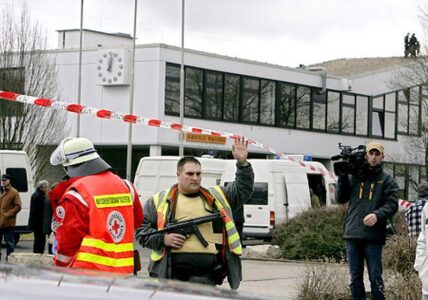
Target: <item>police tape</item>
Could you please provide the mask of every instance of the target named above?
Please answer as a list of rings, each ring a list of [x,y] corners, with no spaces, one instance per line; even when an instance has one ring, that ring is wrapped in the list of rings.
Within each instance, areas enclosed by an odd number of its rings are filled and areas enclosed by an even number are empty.
[[[148,126],[162,128],[191,133],[204,134],[232,139],[238,139],[242,136],[237,134],[221,131],[216,131],[208,129],[183,125],[179,123],[169,122],[153,118],[148,118],[130,114],[126,114],[109,110],[96,108],[88,106],[43,98],[41,98],[5,91],[0,91],[0,98],[5,100],[40,106],[53,109],[71,112],[79,114],[86,114],[95,116],[102,119],[112,119],[134,124],[142,124]],[[324,176],[328,175],[334,179],[335,177],[331,171],[326,174],[322,168],[314,166],[286,155],[282,152],[249,138],[245,137],[249,144],[269,152],[283,159],[295,162],[303,167],[308,168],[312,171],[317,172]],[[407,204],[411,202],[400,199],[400,206],[408,208]]]
[[[408,208],[415,202],[413,202],[407,201],[403,199],[399,199],[399,206],[401,206],[407,209]]]

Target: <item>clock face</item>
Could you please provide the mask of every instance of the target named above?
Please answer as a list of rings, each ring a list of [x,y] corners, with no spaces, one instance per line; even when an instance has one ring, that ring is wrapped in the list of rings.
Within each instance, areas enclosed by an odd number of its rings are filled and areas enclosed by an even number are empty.
[[[128,84],[127,79],[127,70],[128,58],[126,49],[120,49],[116,50],[105,50],[100,52],[98,57],[97,66],[97,72],[98,84],[103,85],[124,85]]]

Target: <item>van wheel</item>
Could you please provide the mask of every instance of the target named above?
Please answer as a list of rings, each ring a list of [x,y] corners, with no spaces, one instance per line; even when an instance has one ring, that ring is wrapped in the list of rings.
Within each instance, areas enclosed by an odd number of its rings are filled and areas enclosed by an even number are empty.
[[[20,234],[18,233],[14,233],[14,239],[15,247],[17,245],[20,239]]]

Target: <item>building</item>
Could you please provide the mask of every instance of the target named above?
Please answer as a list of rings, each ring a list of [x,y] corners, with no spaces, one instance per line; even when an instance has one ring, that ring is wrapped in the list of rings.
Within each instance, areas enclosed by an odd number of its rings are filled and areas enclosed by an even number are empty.
[[[402,198],[414,199],[415,193],[412,183],[425,179],[425,153],[409,152],[415,140],[420,140],[420,124],[426,113],[422,110],[421,101],[427,97],[428,91],[420,86],[399,87],[393,84],[393,79],[411,60],[402,58],[381,58],[338,60],[324,63],[316,66],[293,68],[185,49],[184,59],[185,69],[185,115],[184,124],[193,126],[230,132],[246,136],[288,154],[308,154],[330,167],[330,157],[339,153],[338,143],[355,146],[374,140],[381,141],[385,145],[387,153],[387,169],[393,174],[400,186]],[[105,34],[87,30],[83,56],[82,69],[82,105],[109,109],[116,112],[129,112],[131,48],[128,36],[118,35],[117,40],[109,38],[109,46],[98,45],[97,39],[101,40],[106,38]],[[150,44],[136,46],[134,100],[133,114],[173,122],[179,122],[180,48],[161,44]],[[104,120],[82,115],[80,119],[81,135],[91,139],[104,157],[120,175],[125,176],[128,124],[112,120]],[[76,103],[77,95],[79,51],[76,37],[65,40],[68,35],[77,34],[63,29],[59,34],[59,46],[55,51],[58,70],[58,81],[63,98],[58,100]],[[178,133],[172,130],[136,125],[133,131],[133,173],[140,158],[149,155],[178,155]],[[224,158],[230,149],[230,142],[201,143],[199,138],[188,136],[184,144],[186,154],[199,155],[213,152]],[[265,157],[273,155],[259,148],[250,147],[251,157]],[[75,127],[75,116],[70,114],[70,121]]]

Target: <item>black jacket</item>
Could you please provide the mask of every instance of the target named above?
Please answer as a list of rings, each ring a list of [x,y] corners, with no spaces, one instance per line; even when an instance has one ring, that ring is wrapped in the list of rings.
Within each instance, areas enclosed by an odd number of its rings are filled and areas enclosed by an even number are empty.
[[[339,177],[337,192],[337,202],[343,204],[349,201],[349,206],[345,220],[344,229],[344,239],[364,239],[378,241],[385,244],[386,236],[386,229],[387,219],[393,216],[398,211],[398,198],[397,196],[398,186],[392,177],[384,172],[382,166],[369,171],[361,180],[351,175]],[[375,213],[377,217],[377,223],[373,226],[366,226],[363,222],[364,217],[371,213]]]
[[[39,189],[35,189],[37,190],[32,194],[31,199],[30,205],[29,222],[28,227],[33,231],[35,231],[42,232],[43,228],[44,217],[45,203],[46,196],[44,192]]]

